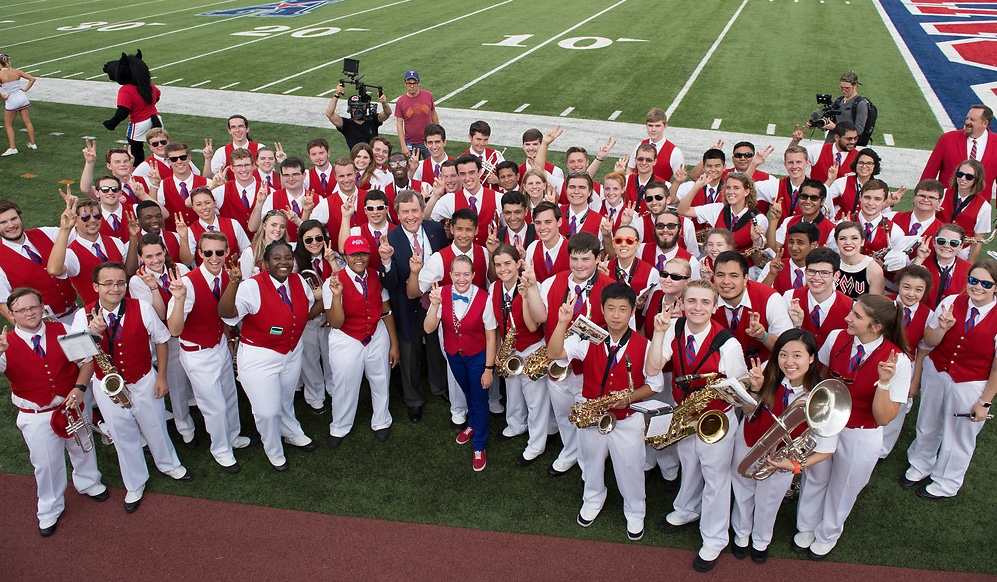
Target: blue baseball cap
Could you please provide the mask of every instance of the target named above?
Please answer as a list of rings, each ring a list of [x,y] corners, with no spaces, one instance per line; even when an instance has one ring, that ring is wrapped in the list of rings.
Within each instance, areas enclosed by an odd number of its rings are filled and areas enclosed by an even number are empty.
[[[404,80],[407,81],[413,79],[417,81],[421,81],[418,72],[415,70],[409,70],[405,72]]]

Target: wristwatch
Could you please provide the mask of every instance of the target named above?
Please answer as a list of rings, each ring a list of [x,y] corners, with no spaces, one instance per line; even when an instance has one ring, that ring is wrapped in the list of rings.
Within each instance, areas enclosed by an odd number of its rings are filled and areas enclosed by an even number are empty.
[[[991,402],[983,402],[981,397],[981,399],[978,399],[978,404],[982,406],[987,409],[991,408],[992,404]]]

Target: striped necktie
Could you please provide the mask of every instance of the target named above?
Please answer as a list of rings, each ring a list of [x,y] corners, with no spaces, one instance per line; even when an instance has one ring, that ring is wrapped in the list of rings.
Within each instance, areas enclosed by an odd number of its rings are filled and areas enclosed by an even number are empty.
[[[810,314],[810,318],[815,328],[819,328],[820,324],[820,306],[816,304]]]
[[[577,234],[577,221],[576,216],[571,216],[569,222],[569,236],[573,236],[573,235]]]
[[[851,359],[849,365],[850,372],[855,372],[860,365],[865,354],[864,345],[860,344],[856,347],[855,354]]]
[[[108,259],[107,255],[102,250],[99,242],[95,242],[93,245],[93,249],[96,256],[102,261],[107,261]]]
[[[573,315],[578,316],[581,312],[585,302],[584,297],[581,286],[576,285],[574,289],[576,294],[576,300],[574,304],[573,311]]]
[[[46,355],[44,348],[41,345],[41,335],[39,334],[32,337],[32,344],[34,352],[38,355],[44,358]]]
[[[289,307],[289,308],[293,313],[293,306],[288,294],[286,287],[284,285],[280,285],[277,289],[281,300]]]
[[[122,332],[121,326],[117,314],[113,313],[108,313],[107,321],[108,319],[109,328],[114,330],[114,335],[113,339],[116,341],[120,339]]]
[[[903,323],[905,328],[909,327],[912,321],[912,310],[908,307],[904,307],[904,312]]]
[[[733,308],[727,307],[729,311],[730,328],[733,330],[737,330],[740,320],[741,305]]]
[[[864,229],[864,234],[866,242],[871,242],[873,238],[873,226],[871,222],[866,222]]]
[[[548,272],[548,273],[552,270],[554,266],[554,262],[551,257],[548,251],[544,253],[545,259],[545,266]]]
[[[920,223],[916,223],[911,226],[910,236],[914,236],[917,235],[920,229],[921,225]]]
[[[472,196],[468,199],[469,207],[476,213],[478,212],[477,205],[477,198],[474,196]]]
[[[248,208],[250,207],[250,204],[248,196],[247,189],[243,188],[241,192],[241,200],[245,207]]]
[[[354,280],[361,285],[361,291],[365,299],[368,297],[368,287],[367,282],[365,277],[363,278],[358,275],[355,275]]]
[[[22,244],[22,248],[29,259],[30,260],[40,265],[43,264],[42,259],[37,253],[26,244]]]
[[[112,230],[116,233],[120,233],[121,229],[121,222],[117,215],[111,213],[111,226]]]
[[[975,327],[976,323],[976,319],[979,315],[979,311],[977,307],[973,306],[970,312],[970,317],[965,325],[965,331],[968,332]]]
[[[292,200],[291,202],[291,206],[292,210],[296,215],[300,217],[301,215],[301,209],[297,201],[296,200]]]
[[[795,277],[793,283],[793,288],[795,289],[803,287],[805,285],[803,277],[804,273],[802,269],[797,268],[795,271]]]
[[[320,178],[323,191],[327,190],[328,184],[328,180],[325,174],[320,174]]]
[[[179,182],[179,193],[181,197],[186,201],[189,196],[189,191],[186,182]]]
[[[221,294],[220,283],[220,277],[216,276],[213,282],[212,293],[216,299],[220,299]]]
[[[694,336],[689,335],[687,341],[685,349],[685,353],[687,364],[690,366],[694,364],[695,360],[696,351],[695,340]]]

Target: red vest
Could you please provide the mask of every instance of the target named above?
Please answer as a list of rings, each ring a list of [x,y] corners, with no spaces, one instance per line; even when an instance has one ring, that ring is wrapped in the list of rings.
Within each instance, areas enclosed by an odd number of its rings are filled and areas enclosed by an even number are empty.
[[[845,219],[846,217],[850,220],[860,212],[860,197],[858,193],[857,177],[854,175],[845,176],[845,185],[841,194],[833,199],[832,202],[838,209],[835,219],[839,221]]]
[[[532,263],[536,277],[538,283],[542,283],[547,279],[563,271],[567,271],[570,267],[567,241],[562,239],[557,255],[553,258],[553,267],[548,270],[546,264],[546,249],[542,241],[538,239],[533,251]]]
[[[671,178],[673,173],[670,161],[672,153],[675,148],[675,144],[668,140],[665,140],[658,150],[653,171],[656,176],[661,176],[661,181],[668,182]],[[640,144],[647,144],[651,143],[649,139],[645,139]]]
[[[639,215],[639,219],[643,221],[643,231],[642,242],[656,245],[654,236],[656,217],[651,215],[650,211],[645,211]],[[686,242],[684,234],[687,217],[679,216],[679,223],[677,244],[683,251],[687,250]],[[700,225],[695,222],[695,230],[701,230],[699,226],[703,226],[702,230],[706,230],[706,225]]]
[[[615,363],[610,367],[606,341],[597,345],[587,341],[587,352],[582,364],[583,373],[582,396],[586,399],[595,399],[613,392],[626,390],[629,386],[631,379],[635,390],[647,383],[644,376],[644,360],[649,342],[645,337],[632,332],[625,346],[616,354]],[[620,420],[629,416],[635,412],[628,407],[624,409],[610,409],[610,413]],[[628,380],[625,356],[630,356],[631,370]]]
[[[786,388],[781,382],[774,396],[773,403],[770,409],[766,410],[759,408],[752,414],[744,417],[743,434],[747,447],[753,447],[758,441],[775,423],[775,417],[781,416],[789,406],[784,402],[788,394],[792,399],[792,391]],[[800,436],[807,427],[801,424],[791,433],[794,438]],[[806,398],[807,394],[802,394],[799,398]]]
[[[558,308],[567,299],[570,271],[558,273],[548,291],[548,314],[544,332],[546,341],[549,342],[552,334],[558,323]],[[604,287],[615,282],[612,278],[599,274],[586,298],[585,304],[579,315],[586,315],[591,306],[591,311],[588,315],[589,319],[598,326],[604,328],[606,327],[605,318],[601,306],[601,294]],[[576,375],[581,373],[582,369],[580,364],[573,362],[572,369]]]
[[[639,259],[647,263],[654,268],[657,268],[660,260],[665,256],[652,238],[651,242],[645,242],[640,254]],[[683,259],[692,263],[692,255],[679,244],[674,258]],[[681,241],[683,237],[680,236],[679,241]]]
[[[665,293],[661,289],[657,289],[651,294],[646,304],[647,305],[646,312],[642,314],[636,313],[637,326],[641,333],[648,339],[652,338],[654,331],[654,317],[661,312],[662,307],[661,303]],[[667,362],[665,371],[670,370],[671,362]]]
[[[227,181],[234,180],[235,176],[231,168],[231,155],[236,148],[235,144],[231,142],[224,147],[225,157],[224,166],[228,167],[225,178]],[[252,155],[255,162],[257,154],[261,144],[252,141],[248,141],[247,145],[239,149],[248,149]],[[279,188],[279,184],[274,186]]]
[[[246,196],[249,203],[248,207],[242,202],[242,192],[243,188],[237,184],[236,180],[230,180],[225,183],[224,188],[224,197],[222,205],[219,211],[219,216],[232,219],[239,223],[249,233],[248,222],[252,209],[255,204],[256,194],[252,187],[245,188],[246,192]],[[255,186],[259,190],[260,183],[256,181]]]
[[[339,329],[348,336],[367,345],[374,333],[381,318],[383,302],[381,298],[382,287],[376,270],[367,268],[366,277],[368,291],[366,299],[356,287],[354,277],[358,275],[348,268],[339,269],[338,276],[342,286],[342,303],[346,317],[342,325]]]
[[[478,354],[486,349],[486,341],[483,314],[488,304],[488,293],[482,289],[478,288],[465,315],[460,321],[460,326],[454,324],[453,297],[453,285],[446,285],[441,288],[441,305],[442,309],[441,322],[443,329],[444,348],[447,354],[473,356]]]
[[[523,180],[527,171],[527,166],[525,162],[518,167],[519,181],[521,184]],[[555,169],[555,165],[547,160],[544,165],[544,169],[548,175],[552,175]]]
[[[906,211],[895,214],[891,219],[894,226],[902,229],[905,234],[911,235],[912,224],[916,222],[912,211]],[[916,234],[924,237],[928,240],[933,238],[943,223],[937,217],[925,228],[920,228]],[[912,250],[909,256],[914,257],[917,250]]]
[[[923,337],[927,319],[930,314],[931,310],[921,302],[913,314],[911,323],[905,326],[905,334],[907,338],[907,342],[911,350],[915,350]],[[907,308],[900,302],[895,294],[890,294],[886,297],[898,302],[902,310]]]
[[[57,322],[43,322],[45,330],[44,358],[35,353],[32,346],[13,331],[8,333],[7,364],[5,374],[10,382],[12,393],[41,407],[47,406],[57,396],[66,397],[73,388],[79,373],[79,367],[67,359],[57,340],[58,336],[68,333],[65,326]]]
[[[165,224],[170,228],[175,228],[175,217],[177,213],[182,213],[185,221],[189,224],[198,220],[198,217],[192,208],[186,205],[186,200],[181,195],[176,185],[175,181],[172,177],[169,179],[163,179],[160,185],[160,188],[163,195],[166,207],[170,215],[167,219]],[[188,195],[195,189],[206,185],[207,181],[203,176],[193,175],[192,182]]]
[[[130,298],[124,298],[125,313],[119,336],[114,342],[113,355],[109,344],[109,338],[111,331],[109,321],[107,330],[99,338],[98,343],[104,353],[112,358],[113,365],[117,368],[118,372],[128,384],[136,383],[152,370],[152,358],[150,348],[150,337],[141,313],[141,306],[138,300]],[[105,375],[103,370],[95,364],[95,372],[97,380],[102,380]],[[96,303],[86,304],[86,310],[88,314],[92,312]]]
[[[851,348],[854,337],[842,330],[832,345],[828,369],[844,378],[852,398],[852,409],[846,428],[876,428],[880,425],[873,415],[873,402],[877,389],[876,385],[879,379],[878,364],[888,359],[892,351],[901,354],[900,349],[884,338],[883,343],[871,353],[867,353],[859,366],[854,372],[850,371]]]
[[[289,289],[289,297],[294,308],[293,310],[283,302],[267,272],[263,272],[251,278],[256,281],[260,291],[261,304],[257,313],[244,317],[242,321],[242,341],[248,345],[268,349],[286,355],[297,346],[308,319],[308,293],[300,276],[292,275],[285,282]]]
[[[728,206],[725,204],[715,223],[711,226],[714,228],[722,228],[731,231],[735,244],[736,250],[743,252],[752,246],[752,242],[751,233],[753,225],[752,221],[743,219],[748,209],[742,210],[737,221],[733,221],[733,216]]]
[[[157,168],[161,179],[165,179],[172,178],[173,172],[171,165],[161,161],[153,155],[146,158],[145,162],[152,168]]]
[[[643,198],[643,190],[649,182],[668,182],[664,179],[655,171],[650,179],[646,182],[638,186],[638,174],[635,172],[627,176],[624,198],[627,204],[635,203],[638,212],[642,213],[648,210],[647,205]]]
[[[184,276],[191,282],[194,292],[194,304],[184,323],[184,328],[179,338],[207,349],[218,345],[224,335],[224,324],[218,314],[218,305],[219,299],[214,296],[212,289],[214,278],[209,282],[200,268],[189,272]],[[221,294],[228,287],[229,281],[228,273],[223,269],[220,275],[221,279],[220,284]],[[180,303],[174,308],[183,308]]]
[[[331,194],[327,199],[328,210],[329,214],[329,220],[326,225],[332,239],[333,247],[337,252],[341,252],[338,234],[340,231],[343,219],[342,211],[343,197],[341,193],[337,191]],[[363,201],[368,191],[357,188],[355,191],[358,207],[358,211],[354,213],[351,219],[350,226],[361,226],[366,220],[366,216],[362,210]],[[289,234],[292,224],[288,223]],[[295,238],[297,230],[295,226]],[[315,202],[318,203],[318,197]]]
[[[238,255],[240,250],[234,226],[235,220],[219,216],[216,219],[215,230],[224,234],[228,242],[228,247],[230,255]],[[190,233],[196,243],[207,230],[201,224],[200,219],[189,224]],[[200,265],[203,260],[199,252],[195,256],[195,264]]]
[[[376,254],[381,242],[375,237],[368,224],[359,225],[360,232],[360,236],[366,240],[372,251],[372,254]],[[388,222],[382,230],[378,231],[382,235],[387,235],[387,233],[397,225]]]
[[[845,319],[852,307],[852,299],[840,291],[834,290],[834,301],[828,313],[820,313],[820,328],[815,327],[810,317],[812,306],[809,306],[809,290],[806,286],[793,291],[793,298],[799,300],[800,307],[804,313],[802,329],[812,333],[816,336],[818,346],[823,345],[831,331],[838,330],[844,330],[847,326]]]
[[[968,276],[972,266],[969,262],[956,256],[954,267],[950,267],[951,282],[944,290],[941,281],[941,270],[933,253],[922,264],[932,274],[932,287],[922,298],[922,302],[934,309],[938,306],[942,299],[948,296],[964,293],[968,280]]]
[[[585,232],[589,232],[601,240],[601,226],[602,214],[598,212],[588,209],[586,212],[576,219],[577,227],[576,233]],[[562,222],[559,230],[561,235],[570,238],[569,206],[565,205],[561,207],[562,216]]]
[[[829,169],[835,164],[834,142],[824,144],[816,161],[811,168],[810,177],[822,183],[827,181]],[[839,167],[839,175],[847,172],[853,160],[857,159],[858,149],[853,149],[842,157]]]
[[[721,352],[718,350],[707,356],[711,344],[718,333],[725,328],[712,319],[709,331],[700,346],[697,342],[695,359],[690,366],[685,354],[685,332],[680,338],[677,334],[673,339],[671,344],[672,352],[672,393],[676,404],[681,404],[688,395],[705,385],[705,381],[697,381],[685,389],[681,388],[676,382],[677,378],[684,375],[714,373],[719,372],[719,366],[721,359]],[[717,399],[712,401],[704,410],[725,410],[730,407],[725,401]]]
[[[639,258],[635,258],[629,270],[618,270],[619,259],[612,259],[607,266],[611,277],[619,282],[624,282],[635,290],[635,292],[639,295],[647,288],[643,286],[649,280],[655,268]],[[653,281],[657,281],[657,277],[653,277]]]
[[[484,246],[488,235],[488,225],[496,221],[496,214],[498,210],[496,207],[496,196],[495,191],[488,188],[482,187],[475,196],[476,200],[477,212],[479,219],[474,242],[479,245]],[[454,193],[454,211],[470,207],[468,199],[464,194],[464,190],[462,189]]]
[[[291,207],[292,198],[288,196],[286,189],[278,189],[272,193],[272,208],[275,210],[283,210]],[[289,220],[286,226],[286,230],[289,241],[293,242],[297,241],[297,225],[293,222]],[[340,222],[336,221],[336,230],[329,233],[335,232],[338,236],[333,237],[334,246],[337,245]],[[316,206],[322,198],[317,194],[312,194],[313,200]],[[330,215],[334,212],[330,205]],[[341,208],[335,212],[341,213]]]
[[[474,272],[472,284],[482,289],[487,288],[487,281],[486,250],[481,246],[474,244],[472,246],[472,261],[474,265]],[[443,277],[440,282],[440,285],[450,285],[452,282],[450,275],[451,264],[456,257],[456,252],[453,250],[452,245],[448,245],[439,251],[443,265]]]
[[[821,247],[825,246],[826,242],[831,236],[835,229],[836,224],[821,212],[812,224],[817,227],[820,233],[820,237],[818,241],[818,246]],[[788,229],[804,220],[802,214],[798,214],[787,219],[786,226],[787,233],[786,237],[788,241]]]
[[[51,277],[46,270],[46,264],[55,244],[42,231],[34,229],[24,231],[24,235],[32,247],[37,250],[43,264],[38,264],[5,245],[0,243],[0,263],[12,289],[20,287],[32,287],[41,293],[44,304],[49,306],[57,316],[68,312],[76,307],[76,292],[70,280]]]
[[[98,298],[98,294],[93,288],[92,274],[95,268],[104,261],[93,254],[91,242],[85,246],[79,241],[82,240],[78,238],[69,243],[68,248],[73,250],[78,260],[80,268],[78,275],[70,278],[72,285],[83,300],[84,304],[95,302]],[[102,250],[109,261],[124,263],[123,257],[113,239],[103,235],[99,235],[98,240]]]
[[[746,353],[746,358],[759,357],[763,360],[767,360],[770,354],[769,350],[760,342],[746,333],[750,319],[750,313],[757,313],[760,317],[760,324],[768,330],[769,325],[767,321],[767,306],[768,300],[777,293],[772,289],[759,283],[748,280],[745,291],[752,306],[750,311],[742,306],[739,310],[738,326],[731,328],[728,318],[729,311],[724,305],[719,305],[713,316],[713,320],[717,323],[731,331]]]
[[[262,183],[266,183],[270,189],[271,192],[282,188],[280,173],[275,169],[269,176],[270,180],[269,184],[266,178],[264,178],[258,169],[254,172],[254,176]]]
[[[891,221],[886,216],[881,216],[880,223],[873,228],[872,240],[866,240],[865,235],[865,225],[867,221],[863,217],[859,216],[857,221],[861,229],[863,238],[862,253],[866,255],[870,255],[889,246],[891,238],[890,234],[892,227]]]
[[[329,174],[326,180],[326,185],[323,187],[319,171],[313,167],[308,170],[308,189],[317,193],[323,198],[328,198],[338,185],[331,165]],[[362,197],[358,197],[358,204],[361,204],[363,200]]]
[[[540,327],[535,331],[530,331],[526,324],[523,313],[524,306],[522,297],[517,291],[513,298],[508,315],[504,314],[502,309],[504,290],[504,284],[500,281],[493,282],[490,297],[492,310],[499,325],[497,330],[501,335],[500,339],[504,339],[509,330],[509,318],[513,320],[516,330],[515,350],[521,352],[538,342],[544,339],[544,335]]]
[[[100,235],[119,239],[123,242],[129,242],[129,232],[127,226],[127,213],[134,213],[134,204],[127,202],[120,202],[120,218],[117,231],[113,227],[112,221],[103,216],[103,212],[101,218],[102,222],[99,232]]]
[[[941,343],[928,353],[938,372],[947,372],[955,383],[975,381],[984,381],[988,379],[995,355],[994,339],[997,335],[997,312],[993,309],[970,330],[965,332],[965,323],[969,320],[970,302],[969,296],[961,295],[952,303],[953,315],[957,323],[945,333]]]
[[[421,179],[422,182],[427,182],[431,184],[434,182],[436,177],[439,177],[435,167],[438,164],[429,157],[421,161],[422,166]],[[446,160],[453,160],[454,158],[447,156]]]
[[[788,290],[793,289],[793,283],[797,277],[795,272],[797,268],[793,266],[791,259],[787,257],[782,260],[784,267],[776,276],[772,286],[778,293],[783,294]],[[806,268],[805,266],[799,269],[805,273]],[[804,283],[805,281],[805,274],[804,275]]]
[[[965,231],[967,237],[975,236],[975,229],[978,215],[982,206],[988,203],[985,197],[980,195],[974,195],[967,200],[965,198],[959,206],[963,209],[956,212],[955,201],[956,193],[953,188],[947,189],[940,208],[937,214],[938,218],[944,223],[954,222],[962,226]]]

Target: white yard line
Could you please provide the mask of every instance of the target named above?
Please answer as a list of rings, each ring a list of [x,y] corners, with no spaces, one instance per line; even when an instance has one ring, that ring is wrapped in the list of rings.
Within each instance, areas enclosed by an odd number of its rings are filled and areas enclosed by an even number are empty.
[[[86,0],[86,1],[73,4],[59,5],[49,6],[44,8],[40,8],[23,12],[10,14],[4,14],[4,18],[11,18],[31,14],[76,6],[98,2],[103,0]],[[73,17],[85,16],[87,14],[74,16]],[[163,0],[155,0],[159,2]]]
[[[83,19],[103,12],[120,11],[122,7],[87,12],[81,15],[73,15],[17,25],[2,29],[0,29],[0,32],[31,26],[72,19]],[[34,38],[29,40],[10,44],[4,46],[16,46],[36,42],[86,31],[93,31],[89,28],[84,28],[45,37]],[[150,1],[133,5],[128,8],[161,2],[164,0],[150,0]],[[191,8],[175,11],[166,14],[187,10]],[[226,0],[227,3],[235,0]],[[120,21],[123,22],[135,22],[133,21]],[[143,18],[154,18],[152,16]]]
[[[205,80],[191,85],[191,87],[197,87],[202,86],[211,82],[210,78],[209,80]]]
[[[570,113],[574,111],[575,107],[572,106],[565,109],[559,116],[562,117],[567,117]]]
[[[666,116],[671,117],[682,101],[722,41],[746,5],[748,0],[743,1],[705,55],[666,111]]]
[[[776,128],[776,124],[769,124],[767,125],[766,134],[769,135],[774,135],[775,133]]]
[[[454,96],[503,69],[562,37],[592,20],[606,13],[627,2],[627,0],[620,0],[620,1],[578,23],[556,35],[547,39],[538,45],[526,51],[471,81],[463,86],[436,100],[437,104],[441,103]]]
[[[220,88],[222,90],[224,90],[235,86],[239,84],[239,82],[235,82],[226,85]]]
[[[515,113],[520,113],[529,107],[530,103],[524,103],[514,110]]]
[[[615,110],[608,118],[609,121],[613,121],[617,119],[622,112],[621,110]]]
[[[715,118],[711,126],[711,129],[715,130],[719,129],[722,122],[722,118]]]
[[[451,19],[393,39],[372,47],[333,60],[261,86],[255,88],[250,91],[256,92],[297,77],[308,74],[339,62],[346,58],[352,58],[360,55],[429,31],[478,14],[499,6],[512,2],[514,0],[504,0],[504,1]],[[441,101],[437,100],[437,104]]]
[[[486,100],[482,100],[475,104],[476,105],[471,106],[471,109],[478,109],[482,106],[486,104],[488,101]]]

